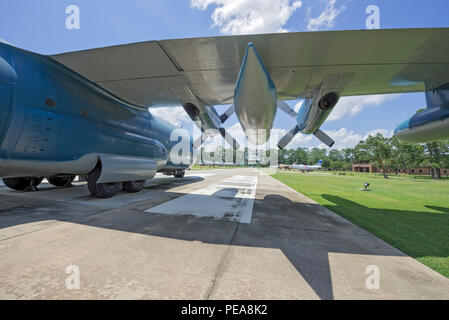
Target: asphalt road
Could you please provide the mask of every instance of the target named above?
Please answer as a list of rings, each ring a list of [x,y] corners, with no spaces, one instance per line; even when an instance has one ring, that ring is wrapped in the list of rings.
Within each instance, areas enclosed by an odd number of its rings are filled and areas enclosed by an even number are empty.
[[[22,193],[0,186],[0,299],[303,299],[449,299],[449,280],[325,208],[256,169],[226,169],[218,170],[191,171],[183,180],[161,176],[149,182],[144,190],[137,194],[122,193],[111,199],[91,199],[84,184],[78,183],[72,188],[58,189],[42,183],[39,191]]]

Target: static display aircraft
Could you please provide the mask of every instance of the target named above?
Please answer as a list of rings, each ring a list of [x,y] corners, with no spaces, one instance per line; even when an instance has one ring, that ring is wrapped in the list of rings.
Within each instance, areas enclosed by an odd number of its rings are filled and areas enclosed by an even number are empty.
[[[290,164],[289,169],[297,170],[302,171],[307,171],[307,172],[311,171],[318,170],[322,169],[322,166],[323,160],[319,160],[318,164],[312,165],[297,164],[291,165]]]
[[[433,29],[370,30],[291,33],[233,36],[151,41],[45,56],[0,43],[0,175],[6,185],[16,190],[24,190],[39,184],[44,177],[55,186],[69,186],[75,175],[87,175],[88,187],[93,196],[105,198],[114,195],[122,189],[128,192],[138,192],[158,171],[181,177],[193,163],[195,149],[209,136],[222,135],[233,148],[239,145],[221,126],[234,112],[251,143],[260,145],[268,140],[277,110],[281,109],[296,119],[296,125],[279,141],[278,146],[284,149],[297,133],[313,134],[330,148],[335,142],[319,129],[342,96],[393,93],[426,92],[427,110],[411,117],[397,128],[396,135],[404,141],[416,142],[449,138],[449,28]],[[172,159],[172,150],[178,142],[169,138],[175,127],[150,113],[152,107],[182,105],[189,116],[201,129],[203,136],[195,142],[188,135],[177,138],[189,140],[188,154],[181,163]],[[291,109],[284,100],[306,99],[298,113]],[[214,105],[233,104],[224,114],[218,115]],[[410,106],[415,110],[422,106]]]

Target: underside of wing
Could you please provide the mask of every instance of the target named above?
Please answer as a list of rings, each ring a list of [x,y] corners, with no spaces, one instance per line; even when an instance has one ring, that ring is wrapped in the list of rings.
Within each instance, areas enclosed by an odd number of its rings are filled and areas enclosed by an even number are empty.
[[[231,36],[153,41],[123,45],[54,55],[52,58],[124,100],[142,106],[178,105],[195,98],[208,105],[233,103],[235,86],[248,42],[254,44],[274,83],[280,100],[310,98],[324,80],[335,81],[344,96],[422,91],[435,89],[449,82],[449,28],[435,29],[417,29],[338,31]]]

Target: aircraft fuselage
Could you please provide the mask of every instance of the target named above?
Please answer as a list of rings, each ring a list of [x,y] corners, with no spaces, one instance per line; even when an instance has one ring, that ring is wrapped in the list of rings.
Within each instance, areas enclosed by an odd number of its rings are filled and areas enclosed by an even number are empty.
[[[144,162],[149,171],[175,172],[188,169],[192,163],[173,164],[169,158],[170,150],[179,141],[170,141],[170,136],[175,127],[166,121],[151,114],[148,110],[139,108],[123,101],[65,67],[49,58],[0,43],[0,177],[51,176],[63,174],[87,174],[93,170],[101,158],[112,159],[112,170],[129,172],[127,160]],[[152,173],[136,170],[133,176],[151,177]],[[192,150],[189,157],[193,161]]]

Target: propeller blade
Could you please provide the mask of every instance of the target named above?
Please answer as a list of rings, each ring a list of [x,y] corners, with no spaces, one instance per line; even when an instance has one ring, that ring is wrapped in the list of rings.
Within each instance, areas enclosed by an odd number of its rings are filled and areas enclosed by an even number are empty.
[[[314,134],[316,138],[317,138],[323,143],[329,147],[331,147],[334,145],[335,141],[332,139],[325,133],[319,129],[317,129]]]
[[[278,146],[280,149],[284,149],[288,144],[300,130],[298,126],[297,125],[292,129],[285,135],[281,139],[278,144]]]
[[[239,144],[224,128],[220,128],[219,130],[221,134],[225,140],[232,148],[237,149],[239,148]]]
[[[281,100],[279,100],[278,103],[278,108],[280,109],[292,117],[295,118],[297,117],[297,113],[285,102]]]
[[[224,123],[235,111],[235,106],[233,105],[231,105],[220,117],[221,122]]]

